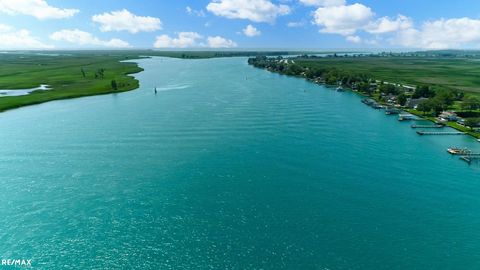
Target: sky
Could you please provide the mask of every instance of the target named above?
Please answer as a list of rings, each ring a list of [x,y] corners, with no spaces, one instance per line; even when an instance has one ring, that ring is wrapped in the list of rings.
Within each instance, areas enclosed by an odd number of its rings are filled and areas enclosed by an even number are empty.
[[[315,49],[480,49],[480,0],[449,1],[445,0],[231,0],[42,0],[0,0],[0,49],[143,49],[147,48],[172,49]]]

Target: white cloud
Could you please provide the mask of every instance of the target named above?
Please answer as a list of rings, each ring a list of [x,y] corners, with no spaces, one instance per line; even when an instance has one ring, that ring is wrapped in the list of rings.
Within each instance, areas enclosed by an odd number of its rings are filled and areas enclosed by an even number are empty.
[[[207,10],[218,16],[225,17],[231,19],[247,19],[256,22],[264,22],[273,23],[278,16],[286,15],[291,12],[290,8],[286,5],[281,4],[277,5],[268,0],[212,0],[207,6]]]
[[[413,25],[413,23],[411,19],[407,17],[399,14],[395,20],[390,19],[389,17],[385,17],[381,18],[374,22],[371,22],[365,29],[367,32],[375,34],[383,34],[392,32],[396,32],[400,30],[410,29]]]
[[[313,23],[320,27],[320,33],[329,33],[343,35],[348,42],[378,46],[382,44],[386,41],[395,46],[402,46],[411,48],[424,49],[480,48],[480,19],[467,18],[469,17],[432,20],[424,22],[420,27],[415,27],[412,19],[403,15],[397,15],[397,17],[386,17],[375,18],[375,15],[371,8],[358,3],[350,5],[336,5],[346,1],[339,0],[337,4],[321,0],[298,0],[307,5],[320,6],[313,14]],[[362,31],[366,34],[371,34],[361,37],[355,33]],[[289,27],[294,27],[299,25],[293,22],[288,24]]]
[[[11,26],[3,24],[0,24],[0,33],[5,32],[11,31],[13,28]]]
[[[288,22],[287,24],[287,28],[288,27],[292,28],[301,27],[305,25],[305,22]]]
[[[2,12],[11,15],[21,14],[25,15],[29,15],[41,20],[48,19],[58,19],[71,17],[80,11],[77,9],[64,9],[51,6],[44,0],[0,0],[0,12]]]
[[[344,0],[298,0],[303,4],[309,6],[324,6],[322,7],[331,6],[342,6],[346,4],[346,1]]]
[[[227,39],[224,38],[219,36],[215,36],[215,37],[207,37],[208,47],[213,48],[230,48],[237,47],[237,44],[231,40]]]
[[[167,35],[162,35],[157,37],[153,47],[158,48],[190,48],[199,47],[222,48],[230,48],[235,47],[238,45],[231,40],[218,36],[211,37],[211,36],[206,39],[207,44],[201,41],[205,41],[204,37],[199,34],[195,32],[181,32],[177,34],[177,37],[171,37]]]
[[[261,31],[258,30],[258,29],[251,25],[247,25],[246,28],[245,28],[242,30],[245,36],[252,37],[261,35]]]
[[[412,28],[399,31],[396,37],[392,40],[392,44],[408,47],[431,49],[441,49],[467,47],[473,47],[478,48],[480,40],[480,20],[463,17],[465,18],[442,19],[434,21],[428,21],[423,24],[420,29],[416,29]]]
[[[138,16],[132,13],[125,9],[118,11],[114,11],[96,15],[92,16],[92,21],[96,22],[101,24],[100,29],[102,32],[119,31],[127,31],[131,33],[146,32],[151,32],[162,29],[162,24],[160,19],[158,18],[146,16]]]
[[[192,8],[189,6],[187,6],[186,9],[187,14],[192,15],[194,15],[200,17],[206,17],[206,15],[204,11],[202,10],[196,10]]]
[[[126,48],[131,47],[129,43],[119,39],[101,40],[94,36],[90,33],[75,29],[72,30],[66,29],[52,33],[50,36],[51,39],[57,41],[62,41],[79,45],[112,47],[113,48]]]
[[[319,26],[322,27],[320,31],[323,33],[334,33],[344,35],[346,36],[354,34],[357,30],[365,27],[371,20],[374,14],[370,8],[357,3],[352,5],[342,6],[321,7],[316,10],[314,14],[314,23]]]
[[[347,36],[346,39],[347,41],[358,44],[362,42],[362,39],[358,36]]]
[[[0,48],[3,49],[48,49],[53,48],[53,46],[45,44],[35,37],[31,35],[29,31],[24,29],[17,30],[10,26],[4,24],[0,24]]]
[[[195,32],[179,32],[177,38],[173,38],[167,35],[162,35],[157,37],[155,42],[154,45],[155,48],[182,48],[197,47],[200,45],[196,42],[203,37],[199,34]]]

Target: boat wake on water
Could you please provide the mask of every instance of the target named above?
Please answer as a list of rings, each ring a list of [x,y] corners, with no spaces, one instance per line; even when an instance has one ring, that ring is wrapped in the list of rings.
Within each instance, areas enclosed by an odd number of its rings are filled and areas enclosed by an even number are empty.
[[[176,85],[169,85],[162,87],[156,87],[157,91],[161,92],[162,91],[168,91],[177,90],[186,89],[191,87],[192,86],[188,84],[184,84],[180,85],[178,84],[174,84]]]

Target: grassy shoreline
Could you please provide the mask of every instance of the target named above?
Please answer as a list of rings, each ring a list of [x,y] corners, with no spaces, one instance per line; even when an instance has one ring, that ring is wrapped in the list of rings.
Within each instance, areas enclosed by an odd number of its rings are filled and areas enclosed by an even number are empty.
[[[472,137],[476,139],[480,139],[480,133],[478,132],[473,131],[470,129],[466,127],[453,122],[447,122],[446,125],[447,126],[461,132],[463,132]],[[436,123],[436,119],[433,117],[424,115],[422,112],[412,109],[406,109],[404,110],[423,119],[431,122]]]
[[[0,112],[30,105],[34,105],[50,101],[123,92],[139,88],[139,81],[131,75],[144,71],[135,63],[122,61],[141,58],[137,55],[84,55],[80,54],[65,56],[49,56],[29,54],[0,55],[0,89],[28,89],[37,87],[41,84],[49,85],[52,90],[33,92],[27,95],[19,96],[8,96],[0,97]]]
[[[458,131],[463,132],[468,135],[476,139],[480,139],[480,133],[472,130],[464,126],[458,124],[454,122],[447,122],[445,125]],[[421,119],[429,121],[433,123],[437,123],[436,117],[428,116],[419,111],[412,109],[402,108],[402,110],[412,114],[420,118]],[[349,88],[346,88],[350,91],[354,93],[363,97],[370,98],[372,98],[380,104],[383,105],[387,105],[377,98],[371,97],[362,93]],[[322,85],[327,85],[328,87],[327,83]]]
[[[291,70],[291,66],[294,65],[302,67],[302,64],[298,65],[295,61],[300,59],[288,60],[279,60],[280,62],[277,62],[277,66],[273,67],[267,63],[267,65],[262,65],[262,63],[258,66],[256,62],[249,59],[249,64],[253,65],[254,67],[269,71],[269,72],[278,73],[283,75],[306,79],[306,80],[316,84],[324,85],[330,87],[337,87],[336,80],[334,82],[328,83],[328,79],[319,80],[309,77],[305,69]],[[455,122],[448,121],[445,125],[452,128],[471,136],[477,139],[480,139],[480,133],[465,126],[460,125]],[[346,89],[354,93],[363,97],[374,99],[377,103],[387,106],[393,106],[388,104],[381,100],[380,96],[372,95],[368,95],[360,91],[352,89],[352,88],[344,85],[342,88]],[[407,108],[403,106],[399,108],[404,111],[409,112],[421,118],[435,123],[437,118],[426,115],[419,111],[412,109]],[[284,69],[278,69],[281,65],[281,61],[284,61]],[[391,83],[400,83],[397,81],[391,81]],[[330,61],[335,61],[333,60],[327,60]],[[323,61],[324,59],[320,60]]]
[[[157,56],[185,59],[200,59],[224,57],[240,57],[265,55],[272,56],[299,54],[302,52],[275,51],[269,52],[241,51],[158,51],[147,50],[143,51],[60,51],[47,53],[23,52],[13,52],[0,55],[0,89],[27,89],[37,87],[41,84],[49,85],[52,89],[47,91],[38,91],[22,96],[12,96],[0,97],[0,112],[26,106],[39,104],[55,100],[70,99],[89,96],[119,93],[134,90],[139,87],[139,81],[132,75],[144,71],[134,62],[128,62],[124,60],[134,60]],[[328,66],[333,65],[337,68],[346,68],[354,72],[357,66],[352,64],[359,60],[373,70],[371,58],[342,58],[338,59],[330,58],[320,58],[306,59],[300,59],[305,65],[314,67],[317,62]],[[479,139],[480,133],[449,121],[448,126]],[[426,116],[419,111],[403,109],[426,120],[435,122],[434,118]],[[394,59],[395,67],[403,67],[399,59]],[[346,87],[351,91],[366,97],[363,93]],[[443,64],[451,64],[452,60],[441,60]],[[382,71],[382,76],[393,76],[386,71]],[[384,67],[388,63],[385,59],[381,59]],[[285,74],[291,76],[305,78],[305,76]],[[430,57],[422,60],[422,61],[432,61]],[[379,98],[373,97],[380,103],[384,104]],[[404,82],[401,78],[397,82]],[[478,94],[474,90],[471,94]],[[412,60],[419,61],[416,57]],[[372,58],[377,62],[377,58]],[[429,62],[429,66],[434,64]],[[333,84],[323,83],[327,85]]]
[[[184,59],[200,59],[230,57],[246,57],[260,55],[270,55],[270,56],[299,54],[301,52],[287,51],[168,51],[145,50],[116,50],[112,51],[9,51],[0,54],[0,89],[6,90],[25,89],[32,89],[42,84],[49,85],[52,90],[44,91],[36,91],[24,96],[0,96],[0,112],[27,106],[34,105],[56,100],[70,99],[89,96],[119,93],[134,90],[139,87],[139,81],[132,75],[143,71],[137,63],[124,61],[154,57],[166,57]]]

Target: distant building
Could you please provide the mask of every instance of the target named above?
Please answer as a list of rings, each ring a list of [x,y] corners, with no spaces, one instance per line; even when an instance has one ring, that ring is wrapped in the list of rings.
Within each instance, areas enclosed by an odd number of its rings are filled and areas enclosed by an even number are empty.
[[[409,92],[414,92],[416,90],[416,86],[402,85],[402,89],[403,87],[404,91]]]

